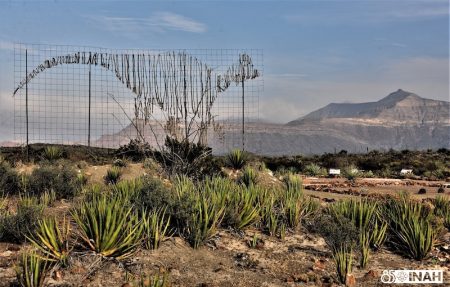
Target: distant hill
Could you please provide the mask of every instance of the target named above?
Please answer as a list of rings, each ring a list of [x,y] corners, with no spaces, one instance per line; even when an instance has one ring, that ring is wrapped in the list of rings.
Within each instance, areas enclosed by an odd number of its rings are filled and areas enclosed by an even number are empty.
[[[365,119],[373,121],[378,120],[381,122],[392,122],[417,124],[430,123],[444,123],[449,121],[449,102],[428,99],[422,98],[415,94],[400,89],[390,94],[386,97],[376,102],[360,103],[332,103],[322,108],[312,112],[305,116],[297,119],[288,123],[288,125],[301,125],[302,123],[320,121],[327,119],[343,119],[343,118],[364,120]]]
[[[422,98],[415,94],[403,90],[399,90],[376,102],[360,103],[333,103],[290,122],[286,124],[276,124],[253,121],[246,123],[246,149],[259,154],[272,155],[318,154],[343,150],[351,152],[364,152],[368,149],[377,149],[381,150],[394,149],[425,149],[450,148],[450,102]],[[241,130],[240,121],[228,122],[222,141],[210,134],[208,141],[215,154],[222,154],[229,151],[231,142],[235,148],[241,148]],[[111,135],[104,135],[96,141],[95,145],[110,144],[124,144],[137,135],[134,127],[130,125],[121,131]],[[149,143],[155,145],[155,136],[146,126],[144,135]],[[158,142],[164,141],[162,136]]]

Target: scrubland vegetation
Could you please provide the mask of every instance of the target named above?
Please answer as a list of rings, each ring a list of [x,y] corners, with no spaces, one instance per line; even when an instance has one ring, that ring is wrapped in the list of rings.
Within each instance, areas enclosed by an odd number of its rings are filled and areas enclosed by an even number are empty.
[[[252,238],[244,243],[254,249],[263,246],[262,236],[282,241],[288,236],[301,233],[314,235],[324,239],[334,268],[333,280],[337,283],[351,285],[351,277],[354,270],[370,269],[372,257],[383,249],[416,261],[427,260],[450,228],[450,201],[446,191],[434,199],[424,202],[416,200],[406,193],[379,198],[353,197],[330,203],[305,195],[300,174],[313,176],[326,175],[326,168],[341,167],[346,170],[343,175],[350,181],[359,176],[399,176],[393,172],[406,165],[412,166],[415,175],[431,178],[444,178],[449,176],[448,151],[368,153],[363,155],[348,155],[344,152],[335,155],[289,158],[257,158],[241,151],[233,151],[225,157],[213,158],[209,152],[197,146],[191,149],[182,144],[172,145],[171,153],[184,153],[190,164],[179,165],[181,157],[169,157],[156,154],[152,157],[141,146],[131,143],[110,156],[109,165],[100,182],[92,182],[83,170],[87,163],[82,161],[68,161],[71,152],[54,146],[45,148],[35,154],[33,168],[28,172],[18,171],[18,158],[4,156],[0,161],[0,242],[22,244],[21,256],[16,260],[17,284],[24,286],[45,286],[46,280],[61,270],[66,270],[80,257],[93,254],[101,260],[112,260],[120,265],[132,261],[138,250],[157,250],[166,239],[176,237],[184,239],[193,249],[206,248],[219,230],[230,230],[239,237],[247,232]],[[125,282],[131,286],[170,286],[170,271],[159,272],[140,272],[117,282],[118,286]],[[130,162],[140,162],[148,174],[126,179],[122,177]],[[53,211],[55,202],[67,202],[70,208],[56,215]],[[86,159],[92,163],[108,163],[107,155],[102,159],[93,156]],[[279,177],[269,182],[264,178],[273,170]],[[363,169],[363,175],[353,171],[357,168]]]

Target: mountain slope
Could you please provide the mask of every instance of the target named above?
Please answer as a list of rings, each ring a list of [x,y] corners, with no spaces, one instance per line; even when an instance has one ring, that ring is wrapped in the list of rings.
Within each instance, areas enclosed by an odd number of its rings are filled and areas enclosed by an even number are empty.
[[[413,123],[420,124],[428,122],[448,122],[449,112],[449,102],[426,99],[422,98],[415,94],[400,89],[390,94],[386,97],[376,102],[360,103],[355,104],[349,103],[332,103],[305,116],[297,119],[288,123],[290,126],[300,125],[307,122],[313,122],[322,121],[328,119],[344,118],[353,119],[364,119],[373,120],[377,119],[381,122],[392,122]]]

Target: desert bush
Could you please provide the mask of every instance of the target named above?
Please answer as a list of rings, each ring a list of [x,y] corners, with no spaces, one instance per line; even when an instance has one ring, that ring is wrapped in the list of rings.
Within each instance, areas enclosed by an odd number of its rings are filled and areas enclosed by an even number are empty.
[[[252,185],[255,185],[258,181],[258,173],[254,169],[250,167],[247,167],[243,170],[242,175],[240,178],[240,182],[246,186],[248,187]]]
[[[142,142],[141,140],[137,139],[133,139],[126,145],[120,146],[115,153],[117,157],[125,157],[130,159],[134,161],[141,161],[148,157],[152,155],[152,153],[151,146],[146,142]]]
[[[166,209],[153,210],[155,211],[148,212],[144,210],[142,214],[142,218],[144,241],[144,246],[148,249],[157,249],[160,243],[165,237],[167,233],[170,222],[170,216],[166,214]]]
[[[112,166],[112,167],[108,169],[106,174],[105,177],[105,182],[108,184],[114,184],[118,183],[119,180],[122,175],[122,170],[121,168],[116,166]]]
[[[166,174],[170,176],[179,175],[184,175],[196,179],[201,179],[207,176],[218,173],[220,170],[212,156],[212,149],[199,143],[193,143],[186,140],[181,141],[167,136],[161,152],[155,155],[155,159],[160,163]]]
[[[359,239],[359,231],[352,222],[348,219],[342,216],[338,215],[331,215],[325,212],[326,213],[321,213],[316,216],[308,221],[306,226],[310,231],[318,234],[323,237],[326,243],[329,248],[333,253],[337,251],[341,248],[345,246],[352,248]]]
[[[17,194],[21,191],[20,178],[18,174],[7,162],[4,161],[0,163],[0,191],[5,194],[8,195],[12,195]]]
[[[126,167],[127,165],[125,160],[121,159],[115,159],[113,162],[113,166],[120,167]]]
[[[231,151],[231,152],[227,154],[226,161],[229,166],[234,169],[240,169],[244,167],[247,164],[248,160],[248,154],[244,151],[237,149],[235,149]]]
[[[106,195],[95,196],[91,201],[84,201],[79,208],[72,211],[72,215],[80,230],[80,236],[85,245],[93,251],[105,257],[113,257],[119,260],[130,257],[135,251],[141,241],[142,231],[142,225],[139,221],[137,214],[133,212],[132,208],[128,207],[123,197],[114,195],[110,196]]]
[[[418,192],[418,194],[426,194],[426,192],[427,192],[425,188],[420,188]]]
[[[438,188],[437,193],[445,193],[445,190],[442,186]]]
[[[327,174],[326,170],[318,165],[314,163],[310,163],[303,168],[303,173],[310,176],[323,176]]]
[[[20,263],[20,267],[16,268],[16,273],[17,279],[21,287],[43,287],[46,276],[49,274],[50,268],[49,262],[40,255],[34,252],[24,252]]]
[[[160,209],[168,208],[168,214],[172,213],[175,209],[176,203],[176,196],[174,192],[165,186],[161,180],[159,179],[148,176],[140,178],[140,182],[136,182],[132,184],[129,181],[128,185],[131,184],[131,188],[129,192],[132,196],[130,196],[131,202],[134,206],[136,210],[140,211],[143,210],[152,211]],[[119,185],[120,188],[120,182]]]
[[[343,174],[347,180],[353,181],[361,175],[359,171],[356,166],[352,165],[350,165],[343,169]]]
[[[60,226],[55,217],[50,217],[39,220],[36,232],[36,234],[29,237],[27,237],[30,242],[50,260],[58,262],[64,267],[68,265],[68,261],[71,248],[69,245],[70,233],[70,222],[65,217]]]
[[[36,195],[40,195],[44,192],[54,190],[57,199],[69,199],[75,196],[77,188],[76,179],[76,174],[73,169],[67,166],[46,166],[48,165],[35,168],[28,179],[27,192]]]
[[[16,213],[12,213],[7,211],[0,215],[0,241],[15,243],[21,243],[26,240],[26,236],[33,235],[37,229],[38,222],[42,215],[43,207],[38,204],[38,199],[31,197],[21,197],[19,200]]]
[[[385,207],[384,211],[387,217],[389,224],[389,229],[390,241],[397,251],[407,256],[417,260],[421,260],[427,257],[429,253],[436,244],[438,236],[441,231],[440,226],[435,223],[433,214],[430,209],[418,202],[412,201],[407,194],[401,194],[399,198],[393,198],[387,201]]]
[[[55,146],[46,146],[44,150],[42,156],[45,159],[49,161],[54,161],[58,159],[62,158],[63,154],[62,150],[59,147]]]

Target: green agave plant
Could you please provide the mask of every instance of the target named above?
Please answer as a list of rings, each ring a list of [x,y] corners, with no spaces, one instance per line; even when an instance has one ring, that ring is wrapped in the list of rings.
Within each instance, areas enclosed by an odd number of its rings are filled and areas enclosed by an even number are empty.
[[[224,207],[219,207],[209,198],[205,196],[197,196],[196,201],[194,206],[194,210],[187,228],[187,239],[189,243],[194,247],[192,248],[197,248],[213,235],[216,233],[217,228],[221,221],[223,217],[224,211]]]
[[[242,188],[235,192],[231,194],[230,202],[227,203],[226,208],[225,215],[226,221],[234,227],[238,229],[242,229],[257,222],[259,220],[260,212],[260,207],[258,203],[258,197],[260,189],[253,186],[248,187],[250,188]]]
[[[144,239],[144,246],[148,249],[157,249],[167,233],[170,222],[170,216],[166,214],[166,209],[161,209],[156,211],[148,212],[144,210],[142,214],[142,219]]]
[[[27,238],[30,242],[50,260],[59,262],[63,266],[67,266],[70,252],[72,251],[69,245],[70,233],[70,225],[69,221],[64,218],[63,222],[59,228],[57,221],[53,216],[49,218],[45,218],[39,221],[36,233],[36,235],[28,237]]]
[[[243,184],[247,187],[249,187],[256,184],[258,181],[258,173],[254,169],[250,167],[247,167],[243,170],[242,175],[240,178],[240,182]]]
[[[80,235],[85,244],[92,250],[105,257],[113,257],[120,260],[130,257],[135,251],[141,241],[142,235],[142,226],[137,215],[133,211],[132,207],[128,207],[122,196],[114,196],[100,195],[93,197],[91,201],[82,203],[80,207],[72,212],[72,216],[79,227],[81,231]]]
[[[233,150],[228,154],[226,158],[227,162],[232,168],[236,169],[240,169],[243,167],[244,167],[248,160],[248,154],[244,151],[238,149],[234,149],[236,150]]]
[[[391,236],[390,240],[395,247],[402,253],[407,256],[417,260],[421,260],[427,257],[429,253],[436,244],[442,228],[438,225],[434,225],[434,216],[430,209],[429,209],[419,202],[413,201],[405,194],[401,194],[399,198],[390,199],[386,204],[385,209],[386,216],[389,222],[389,231]]]
[[[121,167],[113,166],[112,167],[108,169],[106,175],[105,174],[105,179],[106,183],[111,184],[116,184],[119,180],[122,174],[122,170]]]
[[[57,159],[61,158],[63,154],[61,149],[59,147],[55,146],[47,146],[44,150],[43,157],[48,160],[51,161],[57,160]]]
[[[360,254],[361,252],[360,261],[360,267],[364,270],[367,266],[369,258],[370,250],[370,231],[365,231],[360,233],[359,243],[360,245]]]
[[[352,270],[353,259],[352,258],[352,249],[345,246],[342,246],[336,250],[333,254],[333,259],[335,263],[336,267],[337,276],[338,280],[341,284],[345,284],[348,274],[350,274]]]
[[[50,266],[47,260],[43,258],[35,252],[24,252],[22,255],[21,266],[16,268],[16,273],[17,279],[20,285],[24,287],[40,287],[44,286],[44,281],[49,272],[49,268]]]

